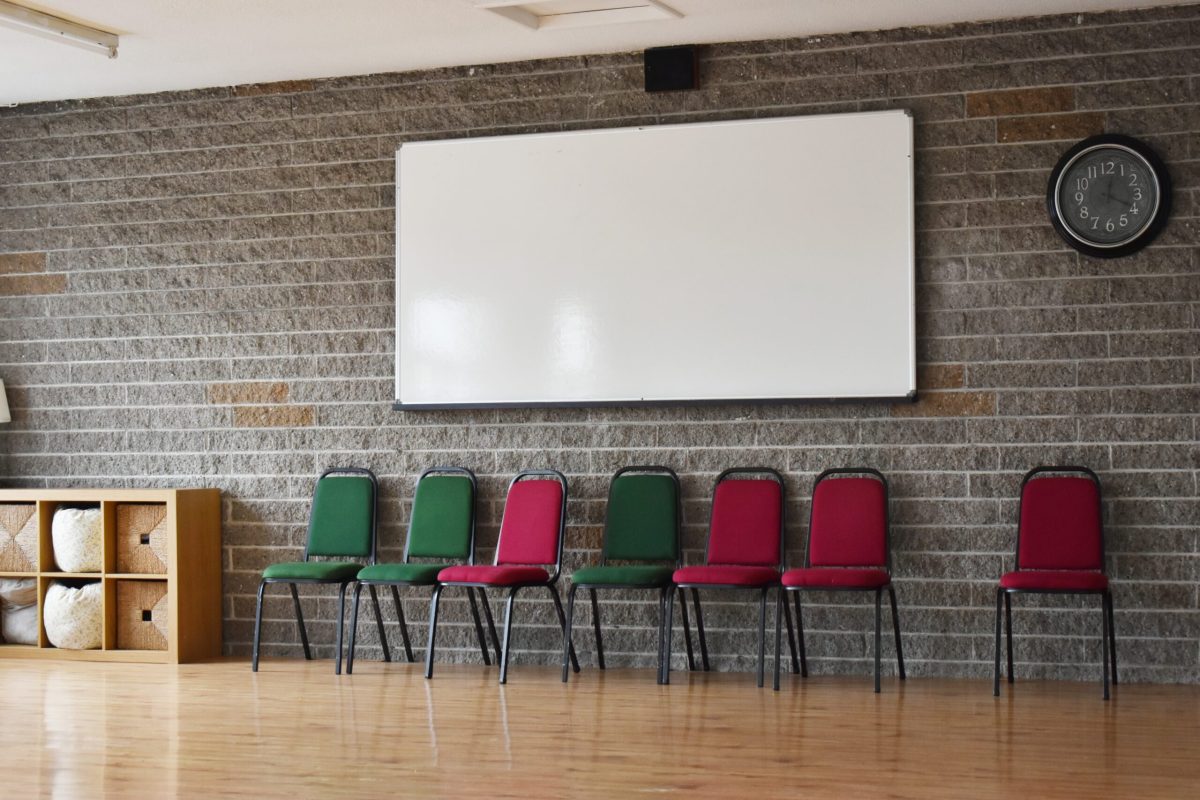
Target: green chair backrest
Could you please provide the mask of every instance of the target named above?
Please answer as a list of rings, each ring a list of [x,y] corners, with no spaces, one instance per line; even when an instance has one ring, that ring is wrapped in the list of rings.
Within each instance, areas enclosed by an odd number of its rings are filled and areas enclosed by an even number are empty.
[[[369,470],[357,468],[335,468],[326,471],[318,480],[313,498],[309,524],[306,559],[311,556],[366,557],[373,562],[375,554],[377,486],[376,478]]]
[[[610,485],[602,555],[605,560],[611,559],[627,561],[679,561],[678,535],[679,521],[679,485],[677,475],[666,467],[626,467],[616,473]]]
[[[436,467],[425,471],[418,480],[414,497],[406,546],[405,560],[412,558],[454,559],[472,562],[474,539],[475,476],[468,469],[456,467]]]

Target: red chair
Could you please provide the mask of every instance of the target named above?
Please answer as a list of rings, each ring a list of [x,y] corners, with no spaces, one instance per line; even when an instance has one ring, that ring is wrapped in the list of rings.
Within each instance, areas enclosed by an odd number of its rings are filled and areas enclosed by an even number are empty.
[[[710,670],[698,589],[731,589],[756,591],[759,595],[759,646],[756,684],[763,686],[765,651],[766,600],[769,590],[779,587],[779,578],[784,566],[784,480],[776,470],[768,468],[734,468],[723,471],[716,480],[704,565],[679,568],[672,577],[677,587],[691,590],[704,671]],[[674,592],[668,594],[662,683],[669,683],[671,637]],[[792,655],[794,670],[796,666],[796,652],[793,644]],[[791,621],[788,614],[789,636],[792,630]]]
[[[1011,596],[1016,593],[1100,595],[1102,600],[1102,650],[1103,698],[1109,700],[1109,667],[1111,658],[1112,684],[1118,684],[1113,604],[1105,569],[1100,480],[1092,470],[1078,466],[1040,466],[1028,472],[1022,480],[1016,550],[1016,570],[1002,575],[997,589],[995,646],[994,697],[1000,694],[1000,661],[1001,605],[1003,600],[1007,643],[1007,679],[1010,684],[1014,681],[1011,609]]]
[[[781,578],[783,589],[777,602],[784,606],[783,592],[792,592],[794,598],[802,677],[808,677],[800,595],[804,591],[842,591],[873,592],[875,603],[874,672],[876,693],[880,692],[881,608],[882,592],[886,590],[890,599],[899,678],[905,680],[905,673],[895,592],[891,582],[887,479],[877,470],[864,467],[829,469],[821,473],[814,482],[804,568],[787,570]],[[774,688],[779,690],[779,624],[776,628],[776,664]]]
[[[509,590],[500,662],[500,684],[506,684],[514,601],[521,588],[542,587],[551,595],[564,635],[566,630],[565,619],[556,583],[560,574],[566,523],[567,480],[560,472],[553,470],[527,470],[518,474],[509,485],[495,558],[493,565],[457,565],[438,572],[438,585],[433,591],[426,659],[426,678],[432,677],[439,598],[445,587],[484,588],[501,587]],[[574,649],[570,646],[570,656],[576,673],[580,670]],[[544,567],[553,563],[553,574]]]

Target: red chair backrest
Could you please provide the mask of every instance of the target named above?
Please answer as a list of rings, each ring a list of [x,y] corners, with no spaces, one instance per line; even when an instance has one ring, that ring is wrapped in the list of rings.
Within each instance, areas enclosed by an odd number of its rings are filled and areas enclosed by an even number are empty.
[[[1090,477],[1052,475],[1044,477],[1026,477],[1021,494],[1017,557],[1017,569],[1060,570],[1103,570],[1103,540],[1100,507],[1100,488],[1098,482]]]
[[[871,477],[847,477],[827,478],[823,476],[816,481],[813,492],[807,555],[808,565],[814,567],[886,567],[889,563],[888,544],[887,490],[882,480]]]
[[[706,559],[707,564],[750,566],[781,566],[781,526],[783,510],[783,491],[780,483],[770,479],[727,479],[718,481],[714,493]]]
[[[504,509],[495,561],[496,565],[533,565],[556,564],[559,558],[560,538],[562,530],[563,486],[557,479],[519,479],[510,486]]]

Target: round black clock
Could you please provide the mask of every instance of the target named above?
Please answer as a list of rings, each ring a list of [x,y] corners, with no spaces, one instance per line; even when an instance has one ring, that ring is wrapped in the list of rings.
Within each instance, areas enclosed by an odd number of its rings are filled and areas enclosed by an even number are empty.
[[[1113,134],[1092,136],[1076,144],[1063,155],[1052,172],[1047,189],[1047,203],[1051,223],[1068,244],[1087,255],[1106,258],[1118,257],[1135,252],[1150,243],[1164,226],[1169,212],[1171,190],[1170,179],[1164,164],[1148,146],[1134,138]]]

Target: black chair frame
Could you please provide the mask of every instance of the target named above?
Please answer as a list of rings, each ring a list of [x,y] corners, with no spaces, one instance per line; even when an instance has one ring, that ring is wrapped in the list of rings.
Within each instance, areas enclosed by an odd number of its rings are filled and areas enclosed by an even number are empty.
[[[389,586],[396,610],[406,658],[409,663],[415,663],[408,627],[398,587],[430,586],[429,582],[365,580],[358,579],[353,594],[349,640],[346,668],[347,674],[352,674],[354,665],[360,596],[363,587],[367,586],[371,594],[373,603],[378,607],[376,587]],[[475,590],[480,594],[488,627],[498,658],[500,653],[499,640],[484,588],[468,588],[467,593],[473,620],[484,664],[490,666],[491,662],[475,596]],[[422,471],[416,484],[430,475],[457,475],[467,478],[471,484],[473,505],[477,494],[477,479],[473,472],[467,468],[451,466],[435,466]],[[475,530],[475,515],[473,509],[472,513],[467,564],[474,564]],[[380,620],[378,628],[385,663],[392,661],[384,628]],[[410,546],[412,538],[412,517],[408,529],[402,563],[410,563]]]
[[[514,601],[519,590],[523,588],[545,588],[551,596],[562,630],[566,630],[565,616],[557,587],[557,582],[561,572],[565,534],[568,487],[566,477],[558,470],[544,469],[540,470],[526,470],[519,473],[509,482],[509,490],[519,481],[531,478],[550,478],[558,481],[562,487],[562,491],[556,560],[553,572],[547,580],[534,583],[521,583],[510,586],[506,604],[506,612],[502,644],[498,656],[500,668],[499,684],[507,683],[507,671],[510,648]],[[432,678],[439,602],[442,591],[448,587],[459,587],[482,590],[486,588],[495,588],[494,584],[471,582],[439,582],[433,591],[431,604],[425,675],[427,679]],[[573,646],[569,646],[570,656],[575,672],[580,670]],[[485,610],[490,620],[491,614],[484,594]],[[499,554],[499,543],[497,543],[496,558]]]
[[[574,609],[577,590],[586,588],[589,592],[598,666],[602,670],[606,669],[605,664],[597,589],[654,589],[659,591],[658,654],[657,683],[663,684],[664,635],[666,630],[665,619],[668,593],[674,590],[673,585],[646,584],[642,585],[591,583],[575,583],[573,580],[568,595],[562,659],[562,682],[568,682],[568,647],[573,629]],[[677,557],[675,565],[678,569],[682,564],[682,552],[680,538],[680,529],[682,521],[682,503],[680,482],[675,470],[664,466],[627,466],[618,470],[610,481],[609,502],[606,506],[605,535],[601,550],[600,566],[607,566],[608,552],[609,509],[611,505],[611,492],[619,477],[631,473],[669,476],[675,485],[676,507],[675,545]],[[689,669],[694,670],[695,664],[685,601],[680,588],[682,621],[687,647]]]
[[[875,616],[874,649],[874,692],[881,692],[881,607],[882,593],[886,588],[890,602],[897,659],[899,680],[906,680],[896,596],[891,581],[885,587],[871,588],[841,587],[784,587],[776,602],[786,608],[784,593],[792,592],[795,608],[797,636],[799,642],[800,664],[800,676],[806,678],[808,673],[802,616],[801,593],[807,591],[830,592],[873,592]],[[891,552],[889,490],[888,482],[881,472],[869,467],[830,468],[819,474],[814,482],[813,497],[822,480],[839,475],[868,475],[879,480],[884,487],[886,561],[884,567],[891,576]],[[810,505],[810,517],[805,549],[804,568],[811,568],[810,556],[812,529],[812,509]],[[780,690],[779,649],[779,626],[777,621],[776,630],[776,665],[773,689]]]
[[[252,657],[252,672],[258,672],[263,596],[268,583],[289,583],[299,633],[306,661],[312,657],[296,585],[300,584],[339,585],[338,616],[336,643],[335,674],[342,674],[343,638],[346,590],[353,579],[339,581],[311,579],[263,578],[258,586]],[[318,479],[316,483],[332,475],[361,475],[369,478],[372,485],[371,534],[371,551],[367,563],[375,564],[377,553],[378,480],[370,469],[355,467],[335,467],[325,470]],[[383,627],[382,616],[377,597],[372,590],[372,596],[377,623],[382,632]],[[306,539],[304,562],[309,561],[309,535]]]
[[[1005,636],[1007,644],[1007,683],[1014,683],[1011,595],[1024,593],[1031,594],[1096,595],[1101,596],[1102,624],[1102,670],[1103,700],[1110,700],[1110,665],[1111,669],[1111,685],[1118,685],[1115,627],[1111,589],[1092,590],[1010,589],[998,587],[996,597],[996,610],[993,696],[1000,696],[1001,612],[1002,605],[1004,613]],[[1020,559],[1021,511],[1025,486],[1039,475],[1047,473],[1075,473],[1086,476],[1097,485],[1097,518],[1100,522],[1100,562],[1103,569],[1105,563],[1105,548],[1103,524],[1101,483],[1097,474],[1088,467],[1070,465],[1066,466],[1039,466],[1026,473],[1021,484],[1021,496],[1018,506],[1018,521],[1017,542],[1014,557],[1016,571],[1021,571]]]
[[[676,583],[682,599],[684,589],[690,589],[695,612],[697,633],[699,641],[703,671],[711,671],[698,589],[755,591],[759,592],[759,648],[757,668],[757,685],[760,689],[764,685],[765,659],[766,604],[768,593],[774,588],[778,593],[782,587],[778,581],[761,587],[749,587],[741,585],[700,584]],[[777,567],[781,575],[785,568],[786,558],[786,487],[783,477],[777,470],[767,467],[738,467],[725,470],[719,474],[714,484],[714,500],[716,488],[724,481],[738,475],[759,475],[778,482],[781,493],[780,504],[779,559]],[[674,593],[670,593],[667,601],[666,630],[661,684],[669,684],[673,606]],[[799,667],[790,611],[784,605],[784,616],[787,623],[793,670],[798,671]],[[708,552],[711,535],[711,518],[709,535],[706,539],[704,563],[708,565]]]

